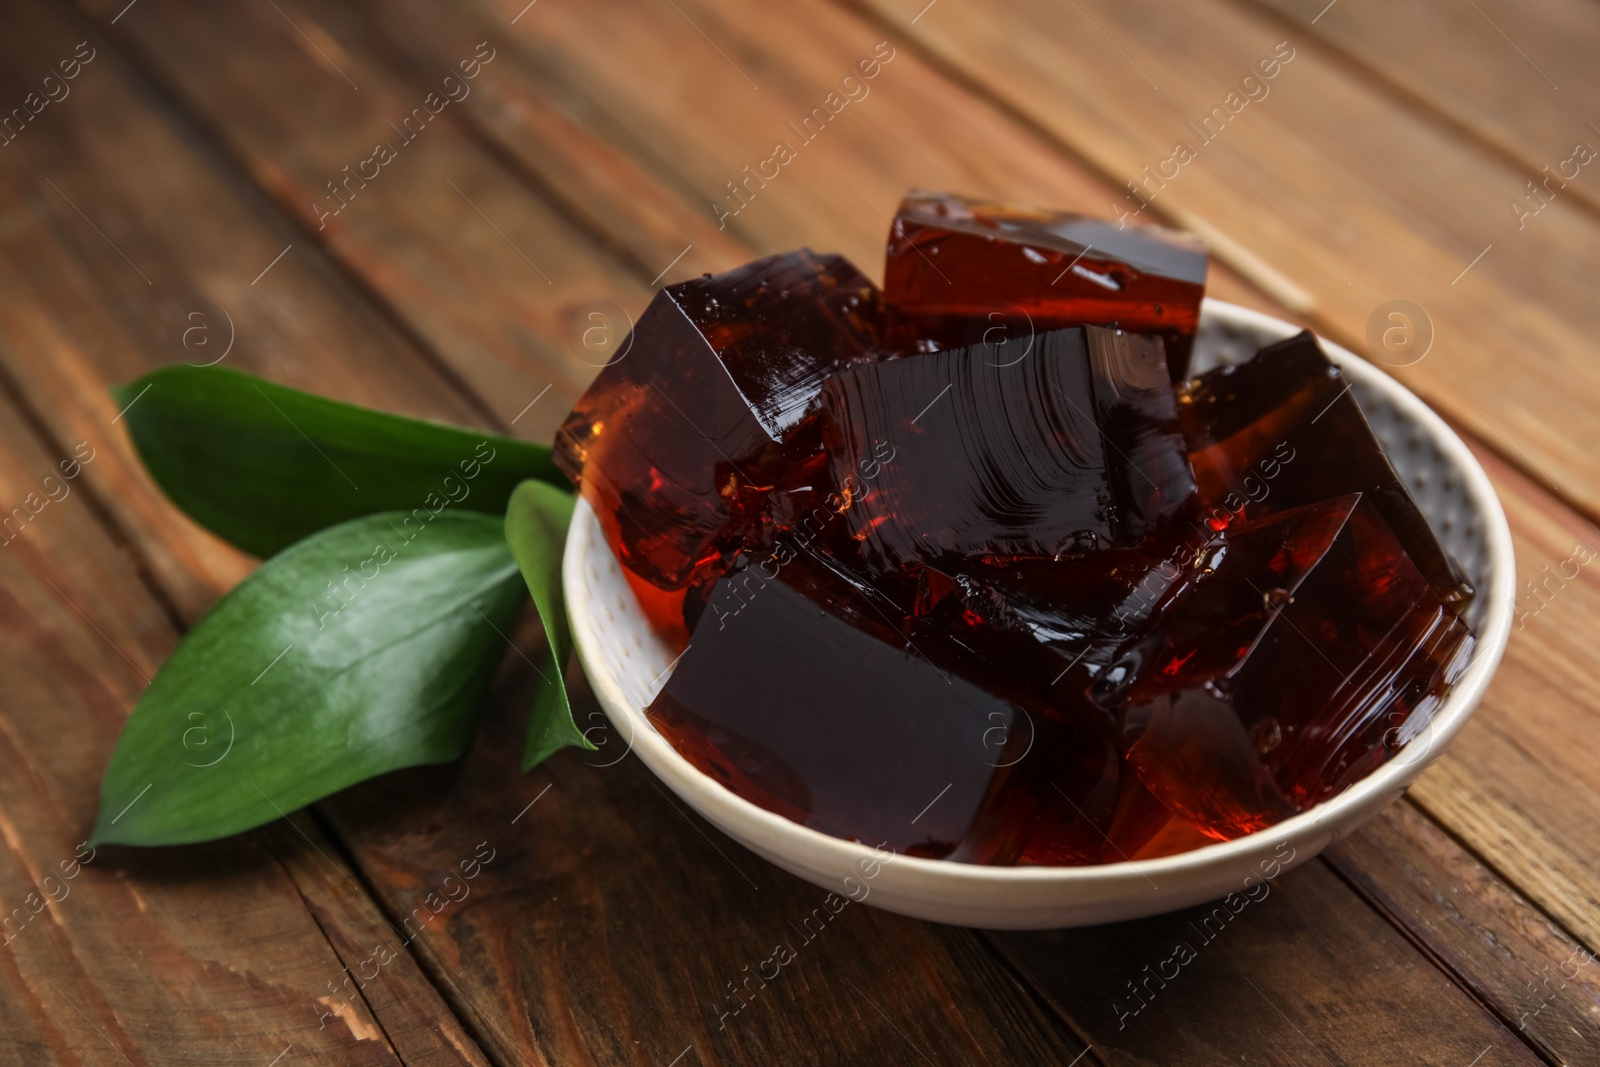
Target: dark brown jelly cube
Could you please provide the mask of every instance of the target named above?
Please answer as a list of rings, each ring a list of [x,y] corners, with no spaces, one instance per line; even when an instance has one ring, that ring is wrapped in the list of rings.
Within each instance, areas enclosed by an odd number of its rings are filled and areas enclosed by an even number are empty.
[[[1127,758],[1153,796],[1192,825],[1216,838],[1230,838],[1259,829],[1326,799],[1370,772],[1427,726],[1442,689],[1463,667],[1474,640],[1459,617],[1431,588],[1378,508],[1359,493],[1229,527],[1203,550],[1152,617],[1147,634],[1126,642],[1115,660],[1097,675],[1091,694],[1098,704],[1121,715]]]
[[[1203,245],[1188,235],[1153,228],[1120,226],[1109,221],[1066,213],[1038,211],[918,190],[903,201],[890,230],[884,294],[914,336],[940,347],[959,347],[1007,333],[1013,342],[1037,332],[1077,325],[1113,325],[1129,331],[1162,335],[1173,382],[1185,378],[1207,272],[1207,254]]]
[[[1174,417],[1174,406],[1159,339],[1091,326],[1041,333],[1021,358],[1004,344],[982,344],[849,368],[825,384],[820,424],[838,495],[850,502],[843,514],[869,568],[876,573],[943,557],[1060,556],[1134,544],[1192,495],[1194,486]]]
[[[682,754],[713,779],[766,809],[829,834],[924,856],[946,857],[968,836],[1006,747],[995,739],[1022,718],[1017,707],[931,664],[886,628],[854,626],[872,616],[845,591],[836,590],[828,611],[793,585],[810,562],[795,558],[771,581],[748,570],[722,578],[710,592],[711,608],[697,621],[691,644],[649,710],[653,721]],[[808,573],[799,584],[826,588],[829,578]]]
[[[1180,391],[1178,413],[1197,483],[1202,518],[1215,530],[1235,521],[1287,510],[1356,491],[1365,494],[1398,536],[1408,555],[1440,597],[1459,608],[1471,598],[1472,590],[1449,559],[1386,456],[1349,389],[1349,383],[1325,355],[1313,335],[1308,331],[1266,348],[1242,364],[1220,367],[1197,377]]]
[[[802,250],[758,260],[729,272],[672,285],[658,293],[615,358],[602,371],[557,433],[554,458],[595,507],[615,551],[627,567],[661,589],[680,589],[703,566],[718,567],[723,554],[757,531],[766,520],[770,490],[793,460],[813,450],[798,444],[786,452],[781,442],[816,406],[823,380],[841,368],[882,354],[882,298],[870,281],[842,257]]]

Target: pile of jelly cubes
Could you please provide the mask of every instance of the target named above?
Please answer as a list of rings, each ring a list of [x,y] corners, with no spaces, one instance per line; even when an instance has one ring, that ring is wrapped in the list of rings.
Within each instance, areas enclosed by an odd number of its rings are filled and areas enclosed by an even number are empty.
[[[1181,233],[913,192],[893,220],[882,291],[843,257],[798,250],[662,289],[559,431],[556,457],[592,506],[646,614],[680,659],[649,709],[652,723],[700,770],[755,804],[826,833],[921,856],[987,864],[1092,864],[1165,855],[1258,830],[1321,802],[1367,774],[1423,731],[1474,643],[1461,614],[1472,594],[1396,475],[1340,373],[1307,332],[1194,378],[1188,374],[1208,264],[1204,247]]]

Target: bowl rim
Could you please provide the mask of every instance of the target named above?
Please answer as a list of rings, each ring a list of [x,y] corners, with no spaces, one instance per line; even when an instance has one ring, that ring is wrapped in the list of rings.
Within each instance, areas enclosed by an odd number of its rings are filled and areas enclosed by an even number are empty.
[[[1397,754],[1351,786],[1304,812],[1254,832],[1168,856],[1076,866],[989,866],[895,854],[892,866],[921,883],[923,895],[937,894],[940,888],[1054,886],[1119,888],[1134,880],[1197,875],[1256,859],[1261,849],[1282,841],[1308,841],[1318,830],[1385,807],[1384,794],[1398,795],[1440,754],[1470,718],[1500,662],[1510,636],[1515,600],[1515,564],[1509,523],[1486,472],[1456,432],[1422,400],[1378,366],[1319,335],[1323,350],[1352,382],[1383,395],[1406,421],[1422,428],[1464,478],[1463,492],[1483,525],[1488,588],[1477,590],[1483,604],[1483,620],[1467,665],[1426,728]],[[602,649],[591,647],[589,627],[578,624],[588,598],[572,593],[583,588],[582,571],[590,562],[579,546],[587,542],[609,552],[604,540],[570,536],[598,519],[580,494],[563,556],[563,580],[572,635],[595,695],[615,727],[628,732],[630,746],[652,772],[717,826],[738,825],[763,842],[762,848],[810,867],[849,870],[884,862],[884,853],[867,844],[835,837],[769,811],[736,794],[696,768],[650,723],[643,709],[633,708],[610,673],[595,667],[606,662]],[[1202,321],[1289,337],[1303,328],[1268,314],[1207,297],[1202,303]]]

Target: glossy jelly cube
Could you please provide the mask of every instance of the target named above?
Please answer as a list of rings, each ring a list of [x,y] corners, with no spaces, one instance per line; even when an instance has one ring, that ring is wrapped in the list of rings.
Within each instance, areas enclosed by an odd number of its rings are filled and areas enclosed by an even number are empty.
[[[823,381],[839,369],[883,355],[881,296],[871,282],[842,257],[803,250],[762,259],[731,271],[669,286],[658,293],[621,349],[580,400],[556,436],[555,459],[592,503],[618,556],[630,570],[661,589],[681,589],[701,567],[719,568],[722,556],[765,523],[770,493],[792,461],[815,450],[812,445],[783,446],[784,439],[816,406]]]
[[[1376,506],[1361,494],[1350,495],[1233,526],[1213,539],[1150,617],[1146,633],[1127,642],[1090,689],[1094,701],[1121,718],[1126,757],[1154,797],[1193,826],[1215,838],[1230,838],[1262,828],[1330,797],[1374,769],[1427,726],[1441,690],[1461,669],[1474,640],[1455,611],[1434,592]]]
[[[886,627],[877,626],[847,589],[832,589],[827,610],[798,587],[830,588],[828,576],[801,572],[811,566],[804,558],[792,560],[770,579],[748,571],[726,576],[715,583],[687,650],[649,710],[652,720],[685,757],[713,779],[770,811],[830,834],[924,856],[946,857],[966,838],[1002,761],[992,730],[1007,730],[1022,717],[1015,706],[933,665]]]
[[[1174,417],[1174,397],[1167,379],[1160,340],[1092,326],[1041,333],[1021,358],[1001,344],[984,344],[847,368],[824,385],[820,422],[837,493],[849,501],[842,514],[874,573],[946,557],[1066,556],[1134,544],[1193,495],[1194,486]]]
[[[1128,331],[1162,335],[1172,382],[1181,381],[1186,374],[1206,279],[1207,254],[1203,245],[1188,235],[1148,227],[1121,227],[1109,221],[1068,213],[1036,211],[950,195],[918,191],[906,196],[893,222],[888,245],[884,296],[902,317],[906,332],[939,347],[959,347],[1006,335],[1011,346],[1035,333],[1076,325],[1112,325]]]
[[[1356,492],[1365,494],[1395,532],[1409,556],[1441,597],[1459,608],[1471,598],[1471,589],[1448,557],[1396,473],[1349,390],[1349,383],[1325,355],[1309,331],[1263,349],[1244,364],[1216,368],[1191,381],[1180,391],[1178,413],[1196,479],[1202,518],[1213,528]]]

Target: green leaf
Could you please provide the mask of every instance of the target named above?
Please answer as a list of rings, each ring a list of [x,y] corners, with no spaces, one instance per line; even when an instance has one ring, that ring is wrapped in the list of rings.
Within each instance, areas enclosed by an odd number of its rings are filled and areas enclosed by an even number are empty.
[[[535,695],[521,766],[525,772],[563,747],[572,746],[592,750],[596,748],[574,724],[563,674],[572,650],[562,582],[562,556],[575,502],[574,495],[537,481],[526,481],[512,493],[505,518],[505,535],[543,622],[548,647],[542,662],[537,665],[542,681]]]
[[[446,499],[452,506],[499,516],[515,486],[528,477],[565,485],[547,446],[396,416],[325,399],[221,367],[167,366],[113,391],[141,460],[174,503],[207,529],[244,550],[264,558],[317,531],[352,518],[390,510],[430,509]]]
[[[342,788],[395,768],[453,760],[467,746],[481,698],[506,645],[522,596],[521,580],[497,519],[471,512],[442,511],[424,523],[408,513],[385,513],[352,520],[312,536],[273,557],[208,611],[163,665],[124,727],[103,780],[100,813],[91,841],[140,845],[175,844],[226,836],[266,823]]]

